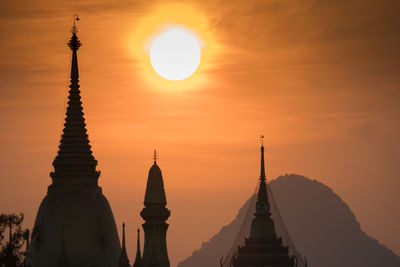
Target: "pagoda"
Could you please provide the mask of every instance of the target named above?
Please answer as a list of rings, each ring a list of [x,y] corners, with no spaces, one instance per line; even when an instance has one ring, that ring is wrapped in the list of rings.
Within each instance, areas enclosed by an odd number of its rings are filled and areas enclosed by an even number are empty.
[[[262,144],[261,149],[261,170],[259,184],[259,188],[256,205],[256,210],[251,225],[250,233],[249,237],[245,239],[244,245],[239,247],[236,254],[232,259],[231,266],[236,267],[289,267],[297,267],[297,262],[295,257],[289,255],[289,251],[288,247],[282,244],[282,239],[276,235],[274,222],[271,216],[270,205],[268,198],[265,170],[264,155],[264,147]]]
[[[161,170],[157,164],[157,152],[154,150],[154,163],[150,169],[149,172],[146,189],[144,203],[145,206],[140,214],[145,221],[143,227],[145,236],[142,263],[144,267],[154,266],[163,267],[170,267],[167,249],[166,236],[167,230],[169,225],[166,222],[170,215],[170,211],[166,207],[167,203],[166,198],[163,179]]]
[[[82,45],[77,36],[77,28],[74,21],[71,38],[68,45],[72,52],[72,56],[68,102],[64,127],[57,155],[53,162],[54,169],[50,174],[52,181],[40,206],[37,214],[32,234],[32,239],[29,250],[28,264],[32,267],[44,267],[65,266],[82,267],[93,266],[102,267],[117,266],[121,250],[116,226],[112,211],[108,202],[102,192],[102,188],[97,185],[100,172],[97,168],[97,162],[92,153],[85,122],[80,92],[77,52]]]

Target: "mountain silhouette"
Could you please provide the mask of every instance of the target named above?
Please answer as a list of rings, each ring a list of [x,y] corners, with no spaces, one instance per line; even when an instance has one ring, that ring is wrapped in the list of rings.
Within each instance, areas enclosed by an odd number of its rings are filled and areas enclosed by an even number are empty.
[[[269,183],[271,187],[282,217],[294,243],[299,251],[306,256],[310,267],[400,267],[400,258],[395,253],[362,231],[361,227],[353,213],[343,200],[327,186],[315,180],[311,180],[302,176],[292,174],[281,176]],[[227,251],[231,248],[250,201],[250,198],[240,209],[236,218],[229,224],[224,227],[208,241],[203,243],[200,249],[195,251],[190,257],[179,263],[177,267],[194,267],[217,266],[221,257],[226,255]]]

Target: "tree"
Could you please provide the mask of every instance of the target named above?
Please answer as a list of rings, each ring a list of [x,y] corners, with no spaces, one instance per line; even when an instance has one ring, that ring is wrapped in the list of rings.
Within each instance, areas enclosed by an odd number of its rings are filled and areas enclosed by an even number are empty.
[[[28,238],[29,234],[28,230],[22,230],[22,223],[24,218],[24,214],[16,214],[14,213],[10,214],[6,214],[2,213],[0,216],[0,266],[4,265],[6,267],[17,267],[22,266],[25,256],[25,252],[22,251],[22,247]],[[8,232],[8,236],[6,236]]]

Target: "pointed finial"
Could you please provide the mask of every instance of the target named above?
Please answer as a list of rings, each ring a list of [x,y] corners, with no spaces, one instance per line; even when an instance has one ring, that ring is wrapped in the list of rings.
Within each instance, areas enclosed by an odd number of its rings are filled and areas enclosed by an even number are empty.
[[[264,140],[264,136],[262,135],[260,136],[261,144],[261,165],[260,178],[263,180],[265,180],[265,171],[264,154],[264,148],[263,144]]]
[[[76,35],[78,31],[77,29],[76,22],[79,21],[79,18],[77,14],[74,14],[74,18],[73,25],[71,31],[72,35],[73,34],[69,42],[68,41],[68,45],[73,51],[77,51],[81,45],[80,41],[79,41],[77,36]]]
[[[137,248],[135,261],[133,265],[133,267],[143,267],[142,259],[141,255],[140,242],[140,230],[138,227],[137,232]]]
[[[140,230],[138,227],[137,232],[137,255],[138,253],[140,257],[140,252],[141,254],[140,249]]]
[[[77,31],[76,22],[80,20],[80,19],[78,14],[73,14],[73,22],[72,33],[76,33]]]
[[[125,224],[123,221],[122,227],[123,225],[122,242],[121,253],[119,259],[119,263],[118,267],[129,267],[129,261],[126,250],[125,237]]]
[[[156,163],[157,158],[158,160],[158,155],[156,150],[154,150],[153,158],[154,160],[155,165]]]
[[[123,227],[123,231],[122,244],[123,242],[122,246],[125,247],[125,224],[124,221],[122,225]]]

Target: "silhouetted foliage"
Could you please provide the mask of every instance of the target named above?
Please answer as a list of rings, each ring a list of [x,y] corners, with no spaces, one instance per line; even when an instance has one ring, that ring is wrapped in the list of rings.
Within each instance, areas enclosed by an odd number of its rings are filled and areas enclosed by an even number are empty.
[[[0,266],[11,267],[17,267],[22,266],[25,256],[25,252],[22,251],[22,247],[27,239],[29,234],[27,230],[22,230],[22,223],[24,218],[24,214],[5,214],[1,213],[0,216]]]

